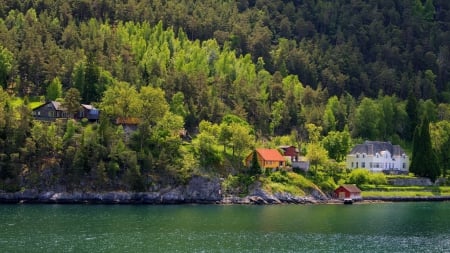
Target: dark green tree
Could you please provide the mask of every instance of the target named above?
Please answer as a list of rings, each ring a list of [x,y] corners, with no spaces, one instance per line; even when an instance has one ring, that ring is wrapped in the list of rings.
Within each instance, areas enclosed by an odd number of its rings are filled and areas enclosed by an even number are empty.
[[[415,96],[411,91],[410,93],[407,100],[406,108],[406,112],[408,116],[408,123],[407,127],[406,136],[405,136],[407,140],[412,140],[415,132],[415,130],[419,123],[418,108],[418,104],[417,100]]]
[[[249,170],[249,174],[252,175],[260,175],[262,172],[261,167],[258,161],[258,155],[256,151],[257,150],[254,150],[252,156],[252,158]]]
[[[435,152],[432,147],[431,139],[430,135],[429,122],[427,117],[425,117],[420,125],[416,129],[414,134],[413,143],[413,149],[412,160],[410,168],[410,171],[414,173],[416,176],[427,177],[431,179],[434,182],[440,174],[440,170],[437,158]]]
[[[66,93],[64,98],[64,102],[62,103],[63,107],[65,107],[70,116],[73,117],[79,111],[80,107],[80,103],[81,99],[80,92],[75,88],[70,88]]]

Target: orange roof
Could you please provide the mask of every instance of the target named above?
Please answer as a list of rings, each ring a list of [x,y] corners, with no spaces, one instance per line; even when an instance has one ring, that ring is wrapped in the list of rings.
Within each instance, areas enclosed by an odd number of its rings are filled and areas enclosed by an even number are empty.
[[[129,117],[118,117],[116,120],[116,124],[134,125],[138,125],[140,121],[139,118]]]
[[[268,161],[285,161],[284,157],[280,154],[278,150],[274,149],[256,149],[256,150],[263,160]]]

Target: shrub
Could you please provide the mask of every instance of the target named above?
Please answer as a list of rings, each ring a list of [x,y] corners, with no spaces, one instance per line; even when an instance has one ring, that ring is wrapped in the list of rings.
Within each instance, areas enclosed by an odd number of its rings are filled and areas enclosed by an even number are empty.
[[[370,184],[379,185],[385,185],[387,184],[387,180],[386,176],[382,173],[372,173],[369,178],[369,182]]]
[[[358,186],[369,183],[370,173],[368,170],[364,169],[354,169],[349,175],[347,181],[347,183],[355,184]]]

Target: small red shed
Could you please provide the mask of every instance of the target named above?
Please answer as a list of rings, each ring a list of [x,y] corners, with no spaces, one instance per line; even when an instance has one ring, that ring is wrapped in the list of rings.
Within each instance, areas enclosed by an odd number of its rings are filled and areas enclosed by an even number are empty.
[[[335,197],[339,199],[352,199],[354,200],[363,198],[361,196],[361,190],[355,185],[341,185],[343,186],[339,186],[336,190],[334,190]]]

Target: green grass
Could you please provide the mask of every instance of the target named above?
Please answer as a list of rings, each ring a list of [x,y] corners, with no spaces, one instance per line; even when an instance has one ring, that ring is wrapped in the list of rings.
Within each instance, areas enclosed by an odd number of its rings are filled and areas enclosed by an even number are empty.
[[[14,108],[16,108],[22,105],[23,105],[24,101],[22,98],[18,97],[14,97],[10,102],[11,102],[11,106]],[[28,104],[28,108],[33,109],[43,104],[42,102],[34,100],[30,100]]]
[[[263,185],[263,189],[270,193],[285,192],[290,193],[297,196],[305,196],[307,192],[313,189],[317,189],[317,186],[309,180],[303,176],[293,172],[286,172],[276,171],[267,176],[259,177]]]
[[[422,197],[441,196],[428,191],[363,191],[362,193],[362,197]]]
[[[362,194],[363,197],[418,197],[441,196],[450,196],[450,186],[388,186],[390,185],[377,186],[365,185],[361,188],[363,189]]]

